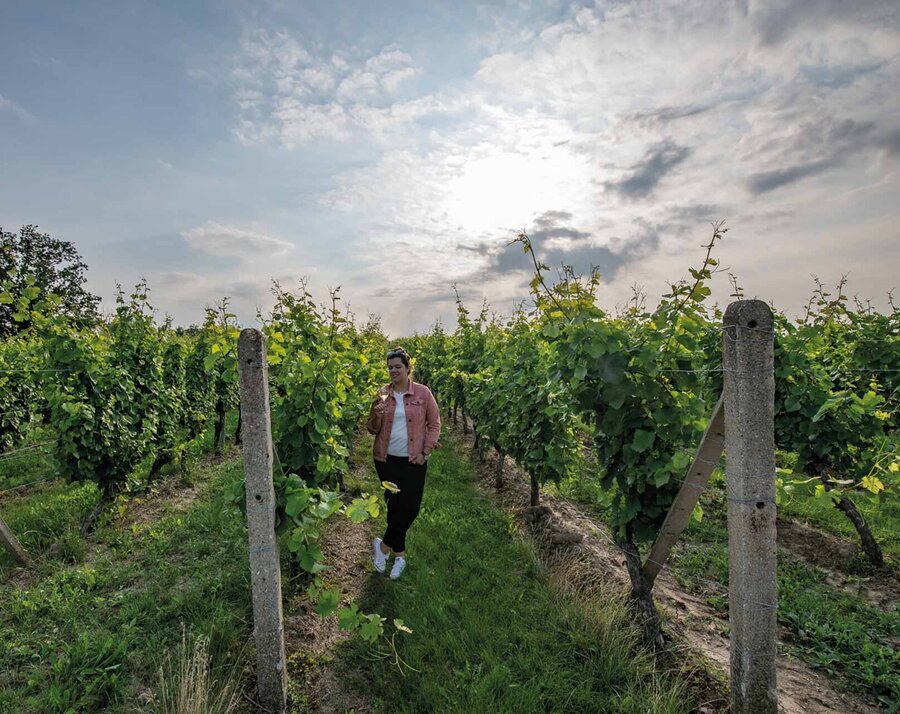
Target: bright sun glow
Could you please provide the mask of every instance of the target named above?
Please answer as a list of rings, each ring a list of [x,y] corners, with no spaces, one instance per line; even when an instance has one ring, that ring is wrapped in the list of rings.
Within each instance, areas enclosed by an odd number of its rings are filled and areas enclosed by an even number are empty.
[[[585,200],[591,187],[585,163],[567,151],[556,150],[552,156],[531,157],[516,153],[505,153],[473,159],[465,164],[458,178],[448,184],[447,213],[453,223],[474,234],[499,228],[523,227],[536,216],[548,210],[570,210],[574,213]]]

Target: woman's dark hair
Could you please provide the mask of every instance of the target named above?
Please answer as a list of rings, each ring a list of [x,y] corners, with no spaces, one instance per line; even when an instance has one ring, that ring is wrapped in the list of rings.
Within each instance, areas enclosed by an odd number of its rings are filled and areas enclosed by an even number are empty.
[[[406,368],[410,368],[410,355],[401,347],[397,346],[390,349],[386,354],[386,362],[393,358],[400,358]]]

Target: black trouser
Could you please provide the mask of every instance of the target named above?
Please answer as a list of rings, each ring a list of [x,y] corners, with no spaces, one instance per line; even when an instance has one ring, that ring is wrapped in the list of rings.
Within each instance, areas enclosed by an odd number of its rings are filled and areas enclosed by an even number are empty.
[[[392,482],[400,489],[398,493],[385,492],[385,499],[387,503],[387,527],[382,541],[395,552],[406,552],[406,533],[419,513],[423,495],[427,464],[417,465],[410,462],[407,457],[387,456],[387,462],[374,461],[379,480]]]

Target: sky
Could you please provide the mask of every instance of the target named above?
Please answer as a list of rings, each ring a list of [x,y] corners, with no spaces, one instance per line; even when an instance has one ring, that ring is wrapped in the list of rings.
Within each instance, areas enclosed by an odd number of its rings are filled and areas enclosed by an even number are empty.
[[[548,265],[600,270],[599,304],[611,310],[628,302],[636,285],[653,301],[702,260],[713,222],[724,220],[729,230],[715,255],[724,270],[713,280],[713,298],[723,305],[731,299],[730,272],[747,295],[798,315],[814,287],[813,274],[830,286],[848,275],[848,291],[884,310],[900,266],[900,4],[893,0],[663,0],[627,2],[436,2],[178,0],[46,2],[0,3],[0,227],[11,231],[26,223],[74,244],[89,266],[87,287],[111,310],[116,290],[146,278],[156,310],[182,325],[202,322],[205,307],[227,296],[242,325],[271,309],[273,280],[289,290],[303,283],[322,303],[338,285],[343,303],[360,322],[375,314],[393,337],[455,324],[454,287],[476,309],[485,298],[499,316],[528,298],[531,259],[509,241],[525,229]]]

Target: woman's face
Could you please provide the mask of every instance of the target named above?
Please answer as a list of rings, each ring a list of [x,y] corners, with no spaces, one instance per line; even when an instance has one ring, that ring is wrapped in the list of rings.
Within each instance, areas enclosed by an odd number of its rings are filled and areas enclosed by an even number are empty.
[[[387,361],[387,366],[392,383],[402,383],[409,373],[409,369],[404,365],[402,359],[399,357],[393,357]]]

